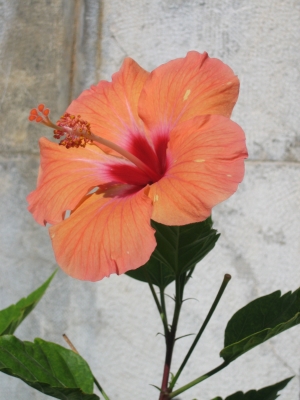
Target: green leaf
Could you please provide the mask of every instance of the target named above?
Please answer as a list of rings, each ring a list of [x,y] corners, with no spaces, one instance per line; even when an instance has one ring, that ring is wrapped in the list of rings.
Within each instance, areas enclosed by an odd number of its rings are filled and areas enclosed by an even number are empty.
[[[35,339],[34,342],[21,341],[14,336],[10,335],[0,336],[0,371],[23,380],[28,385],[45,394],[59,399],[68,400],[99,400],[99,397],[93,394],[93,375],[86,361],[79,355],[59,345],[39,339]]]
[[[246,393],[244,393],[240,391],[233,394],[225,398],[227,399],[224,400],[274,400],[279,397],[279,396],[278,392],[283,389],[285,388],[285,387],[289,382],[292,378],[292,377],[284,380],[275,384],[261,389],[257,391],[255,390],[251,390]],[[218,397],[212,400],[222,400],[222,398]]]
[[[300,288],[293,292],[289,292],[282,296],[280,291],[264,296],[253,301],[235,313],[227,325],[225,332],[224,348],[220,353],[226,362],[230,362],[256,346],[290,328],[300,323]]]
[[[202,222],[190,224],[182,226],[168,226],[151,221],[152,226],[156,231],[155,235],[157,243],[157,247],[152,254],[148,262],[141,267],[135,270],[129,271],[125,274],[135,279],[145,282],[149,281],[162,289],[175,280],[176,277],[190,270],[212,250],[220,235],[212,227],[213,224],[210,216],[209,218]]]
[[[13,334],[17,328],[21,323],[34,308],[39,301],[41,299],[53,278],[56,273],[56,270],[40,287],[33,292],[26,298],[22,298],[19,302],[14,305],[12,305],[7,308],[0,311],[0,335]]]

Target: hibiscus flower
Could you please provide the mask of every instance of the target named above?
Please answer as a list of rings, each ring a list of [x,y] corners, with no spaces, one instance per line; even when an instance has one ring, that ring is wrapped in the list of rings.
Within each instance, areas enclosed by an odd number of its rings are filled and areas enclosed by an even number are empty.
[[[210,216],[212,207],[228,198],[235,192],[244,175],[244,160],[247,156],[244,133],[240,127],[229,118],[238,96],[239,81],[230,68],[219,60],[192,51],[184,58],[176,59],[160,66],[150,73],[141,68],[133,59],[126,58],[120,70],[112,76],[112,82],[102,81],[82,93],[68,108],[65,115],[54,125],[48,117],[49,111],[42,106],[31,111],[30,119],[55,128],[54,137],[61,139],[60,145],[44,138],[40,138],[41,164],[37,187],[28,197],[29,210],[40,225],[51,224],[49,231],[58,265],[68,274],[78,279],[95,281],[114,273],[120,274],[139,267],[147,262],[156,246],[155,232],[151,225],[150,219],[166,225],[183,225],[202,221]]]

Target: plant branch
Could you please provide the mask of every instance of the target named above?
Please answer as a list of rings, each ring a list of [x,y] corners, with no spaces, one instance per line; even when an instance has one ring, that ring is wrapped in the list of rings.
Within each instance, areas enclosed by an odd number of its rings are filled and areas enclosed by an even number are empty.
[[[166,338],[169,331],[167,323],[167,317],[165,309],[165,307],[161,305],[157,296],[154,289],[153,285],[150,280],[148,275],[146,275],[147,280],[152,294],[158,310],[164,327],[165,336]]]
[[[199,383],[205,380],[211,376],[215,374],[226,367],[229,363],[225,361],[223,363],[214,369],[204,375],[203,375],[196,379],[185,385],[173,392],[168,395],[168,399],[170,399],[180,394],[194,386]]]
[[[166,309],[165,300],[165,296],[164,289],[161,288],[160,291],[161,304],[162,310],[162,317],[164,325],[166,325],[166,328],[169,333],[168,325],[168,321]]]
[[[166,338],[166,353],[165,362],[162,381],[161,390],[159,400],[168,400],[169,398],[168,383],[171,365],[172,358],[174,347],[177,328],[180,312],[182,304],[183,292],[186,275],[184,274],[178,277],[177,277],[175,282],[176,290],[175,305],[172,323],[171,329],[168,336]]]
[[[222,283],[215,299],[209,311],[207,316],[202,325],[191,346],[178,371],[174,377],[170,385],[169,389],[172,389],[177,381],[188,360],[197,344],[205,329],[218,304],[231,278],[230,274],[225,274]]]

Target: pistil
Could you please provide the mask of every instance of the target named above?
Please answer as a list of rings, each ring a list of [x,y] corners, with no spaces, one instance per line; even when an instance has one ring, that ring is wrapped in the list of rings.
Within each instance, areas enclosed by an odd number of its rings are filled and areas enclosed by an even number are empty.
[[[30,111],[29,120],[44,124],[44,125],[54,129],[54,138],[61,139],[64,135],[64,137],[59,144],[63,145],[67,148],[76,147],[85,147],[86,143],[96,142],[109,148],[115,151],[134,164],[142,171],[148,175],[152,182],[156,182],[160,179],[159,175],[138,158],[118,145],[110,141],[92,133],[90,129],[90,125],[88,122],[81,119],[80,115],[75,116],[65,113],[55,125],[49,118],[50,109],[45,108],[43,104],[39,104],[38,107]]]

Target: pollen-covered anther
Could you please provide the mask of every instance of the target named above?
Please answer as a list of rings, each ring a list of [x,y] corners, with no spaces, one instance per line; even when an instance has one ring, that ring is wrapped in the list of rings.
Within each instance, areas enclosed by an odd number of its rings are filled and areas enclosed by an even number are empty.
[[[57,129],[54,130],[54,138],[58,139],[62,139],[59,144],[65,146],[66,148],[77,147],[85,147],[87,143],[91,143],[93,141],[88,137],[91,135],[90,124],[82,119],[80,115],[75,116],[68,113],[65,113],[57,122]]]
[[[50,110],[43,105],[44,104],[39,104],[37,107],[31,110],[28,119],[33,122],[41,123],[49,127],[54,129],[54,139],[61,139],[59,144],[65,146],[66,148],[77,147],[85,147],[87,143],[91,143],[92,141],[90,137],[91,135],[90,124],[82,119],[80,115],[76,116],[66,113],[57,121],[57,124],[55,124],[49,119]]]

